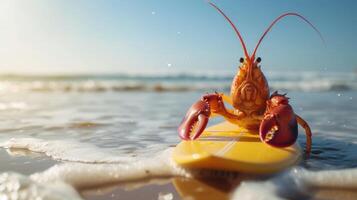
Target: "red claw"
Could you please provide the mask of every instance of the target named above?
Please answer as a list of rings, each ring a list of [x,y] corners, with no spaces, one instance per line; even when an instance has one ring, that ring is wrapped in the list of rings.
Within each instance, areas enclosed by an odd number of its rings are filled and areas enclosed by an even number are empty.
[[[206,94],[198,101],[191,106],[183,120],[178,128],[179,135],[181,139],[186,140],[194,140],[198,138],[202,133],[206,127],[210,116],[211,115],[211,111],[217,113],[221,112],[225,109],[221,95],[217,93],[213,93],[211,94]]]
[[[191,139],[193,140],[198,138],[204,130],[207,125],[210,114],[210,110],[209,105],[204,99],[198,101],[191,106],[183,120],[178,128],[179,135],[181,139],[185,140],[189,140]],[[190,135],[194,135],[191,138]]]
[[[259,132],[261,141],[262,141],[272,146],[279,147],[286,147],[291,145],[295,143],[297,139],[298,134],[298,130],[296,117],[292,108],[288,103],[288,99],[285,95],[281,95],[275,92],[267,102],[267,109],[264,115],[264,119],[261,121]]]

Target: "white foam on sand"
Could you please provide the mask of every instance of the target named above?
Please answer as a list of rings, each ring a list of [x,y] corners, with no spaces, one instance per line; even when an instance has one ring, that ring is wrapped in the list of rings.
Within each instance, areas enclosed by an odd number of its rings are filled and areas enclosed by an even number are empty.
[[[93,187],[97,187],[108,184],[138,180],[148,178],[183,176],[188,177],[193,176],[191,172],[177,166],[171,158],[172,147],[157,153],[152,152],[152,156],[147,156],[148,154],[124,160],[123,157],[109,154],[97,147],[91,145],[73,142],[63,141],[53,141],[29,138],[14,139],[1,143],[0,146],[8,148],[21,148],[43,153],[59,160],[81,161],[79,162],[68,162],[55,165],[45,171],[36,173],[29,176],[25,176],[14,173],[4,173],[0,174],[0,199],[10,199],[13,197],[19,197],[16,199],[35,199],[38,197],[46,200],[55,199],[81,199],[75,189],[81,189]],[[352,169],[317,171],[310,171],[300,168],[294,168],[273,178],[263,181],[243,181],[233,193],[232,199],[247,200],[256,200],[263,199],[276,200],[296,198],[298,196],[309,196],[311,189],[318,188],[351,189],[357,189],[357,168]],[[98,163],[104,161],[104,163]]]
[[[78,194],[75,189],[69,185],[61,182],[53,182],[50,184],[42,184],[32,180],[28,177],[15,173],[2,173],[0,176],[0,199],[3,200],[61,200],[66,199],[75,200],[79,200],[82,198]]]
[[[290,199],[293,197],[302,196],[309,196],[311,189],[325,188],[342,189],[357,189],[357,168],[334,170],[314,171],[310,171],[300,168],[294,168],[289,171],[267,181],[243,181],[235,191],[231,199],[248,200],[275,200]]]
[[[41,139],[27,138],[22,139],[13,139],[2,143],[0,146],[7,148],[21,148],[36,152],[41,152],[59,160],[82,161],[80,162],[68,162],[55,165],[45,171],[33,174],[27,177],[16,173],[4,173],[0,174],[0,198],[9,199],[14,196],[19,197],[18,199],[36,199],[35,197],[48,200],[51,199],[81,199],[73,188],[78,189],[100,186],[108,184],[137,180],[154,177],[165,177],[182,176],[191,177],[190,173],[176,165],[171,159],[172,147],[150,156],[131,158],[123,161],[122,157],[108,154],[100,150],[100,155],[97,147],[74,142],[69,144],[67,141],[46,141]],[[106,163],[107,161],[112,163]],[[75,148],[76,150],[70,149]]]
[[[134,158],[129,156],[117,156],[110,152],[91,144],[78,142],[73,140],[49,140],[33,138],[14,138],[0,143],[0,147],[12,149],[23,149],[39,153],[43,153],[52,158],[56,160],[77,162],[92,163],[113,163],[130,162],[134,160]]]
[[[43,172],[31,175],[31,178],[41,183],[51,182],[60,180],[64,182],[68,183],[76,188],[85,188],[120,182],[137,180],[154,177],[191,176],[188,172],[176,165],[171,159],[171,155],[172,149],[170,148],[149,158],[139,158],[135,161],[127,163],[111,164],[96,164],[74,163],[67,163],[56,165]]]

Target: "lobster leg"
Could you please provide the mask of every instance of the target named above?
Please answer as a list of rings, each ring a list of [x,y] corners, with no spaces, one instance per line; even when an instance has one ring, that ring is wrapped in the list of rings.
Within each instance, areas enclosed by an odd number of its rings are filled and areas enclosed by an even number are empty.
[[[311,129],[310,128],[308,124],[304,119],[297,115],[296,114],[297,123],[304,128],[306,136],[306,152],[308,155],[311,151],[312,135]]]
[[[231,96],[228,96],[224,94],[222,94],[222,98],[224,102],[226,102],[231,105],[233,105],[232,99]]]

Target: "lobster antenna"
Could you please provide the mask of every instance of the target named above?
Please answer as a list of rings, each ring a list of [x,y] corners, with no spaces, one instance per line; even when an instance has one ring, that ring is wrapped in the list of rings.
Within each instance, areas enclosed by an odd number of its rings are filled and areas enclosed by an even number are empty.
[[[301,15],[297,13],[285,13],[276,18],[270,25],[266,30],[259,40],[256,46],[252,55],[253,60],[254,59],[256,52],[260,44],[266,35],[277,22],[281,19],[287,16],[295,16],[300,18],[306,22],[308,24],[316,31],[320,38],[323,42],[325,45],[325,41],[322,35],[318,29],[309,21],[304,17]]]
[[[246,48],[244,41],[240,33],[236,27],[231,20],[227,17],[223,11],[214,4],[212,2],[208,1],[208,3],[212,6],[221,14],[225,17],[225,18],[230,24],[236,33],[242,45],[244,52],[246,58],[249,59],[250,59],[249,55]]]

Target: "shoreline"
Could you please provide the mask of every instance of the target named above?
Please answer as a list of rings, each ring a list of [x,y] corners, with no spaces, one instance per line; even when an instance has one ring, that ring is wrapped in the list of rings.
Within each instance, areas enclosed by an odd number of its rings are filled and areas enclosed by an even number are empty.
[[[269,179],[269,177],[262,178],[236,174],[232,176],[216,177],[209,176],[209,171],[201,174],[203,178],[188,178],[180,177],[158,178],[150,178],[123,182],[102,186],[98,186],[91,188],[77,189],[78,194],[85,200],[127,199],[157,199],[161,200],[182,199],[224,199],[235,199],[234,193],[242,181],[261,181],[265,179]],[[0,148],[0,173],[13,171],[25,175],[29,175],[34,173],[43,171],[61,162],[53,160],[41,153],[34,153],[30,151],[17,149],[4,149]],[[307,198],[317,200],[336,200],[341,199],[350,200],[357,199],[357,191],[345,189],[331,188],[312,188],[302,193],[295,194],[291,199]]]

